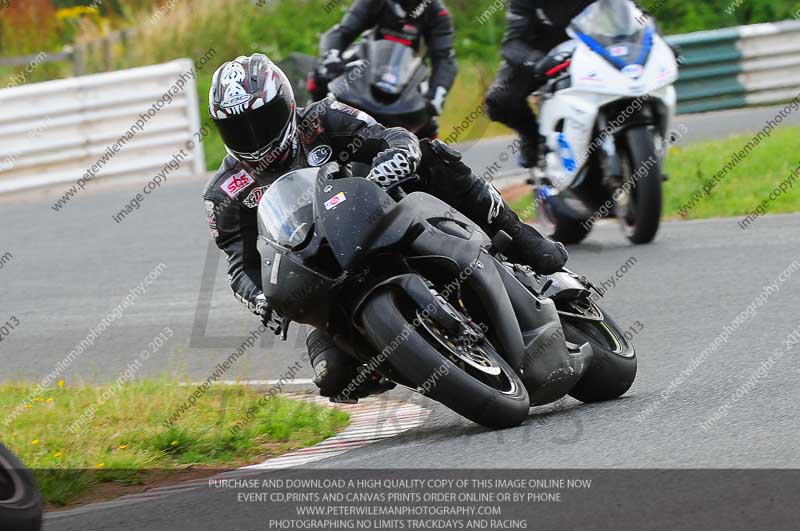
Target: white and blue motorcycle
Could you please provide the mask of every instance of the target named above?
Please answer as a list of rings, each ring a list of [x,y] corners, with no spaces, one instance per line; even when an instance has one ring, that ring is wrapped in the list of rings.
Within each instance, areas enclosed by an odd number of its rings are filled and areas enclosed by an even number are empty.
[[[673,86],[678,77],[678,63],[671,47],[658,33],[654,22],[628,0],[599,0],[588,7],[572,21],[567,33],[573,38],[550,53],[566,60],[548,73],[549,79],[540,92],[540,133],[545,141],[545,152],[532,180],[537,204],[537,221],[558,240],[567,243],[580,243],[590,232],[596,220],[615,216],[620,221],[627,238],[635,244],[650,243],[657,235],[662,209],[662,167],[672,133],[670,129],[676,110],[676,92]]]

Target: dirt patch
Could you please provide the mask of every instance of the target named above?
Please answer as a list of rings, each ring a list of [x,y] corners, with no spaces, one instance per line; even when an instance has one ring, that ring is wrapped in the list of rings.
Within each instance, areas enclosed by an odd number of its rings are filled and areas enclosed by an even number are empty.
[[[515,202],[523,198],[531,192],[531,187],[527,184],[520,184],[518,185],[512,186],[503,190],[502,195],[505,201],[510,204]]]
[[[93,470],[77,471],[97,478],[87,493],[72,500],[65,505],[45,504],[45,512],[56,512],[70,509],[89,504],[114,500],[125,496],[143,493],[159,487],[180,485],[185,483],[208,478],[246,466],[262,462],[304,447],[279,443],[269,443],[264,445],[263,454],[252,460],[231,463],[229,467],[197,466],[188,466],[184,468],[166,469],[145,469],[131,472],[132,477],[124,482],[102,481],[103,470]],[[345,425],[338,433],[346,429]]]
[[[224,469],[216,468],[187,468],[185,469],[161,470],[142,470],[137,472],[136,483],[129,483],[121,484],[110,482],[100,482],[94,485],[88,493],[73,500],[64,506],[49,504],[45,505],[45,512],[55,512],[93,503],[108,501],[129,495],[143,493],[158,487],[170,485],[175,485],[199,479],[208,478],[221,473],[233,470],[233,468]],[[87,475],[95,471],[86,471]]]

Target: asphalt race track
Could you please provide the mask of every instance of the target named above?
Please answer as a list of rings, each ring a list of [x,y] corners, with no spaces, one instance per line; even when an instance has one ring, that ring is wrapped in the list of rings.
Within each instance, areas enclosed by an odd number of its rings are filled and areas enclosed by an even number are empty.
[[[640,321],[645,327],[635,340],[640,361],[638,380],[625,398],[610,403],[586,405],[573,401],[536,409],[524,426],[501,432],[489,432],[432,403],[433,413],[421,428],[311,466],[318,468],[607,468],[795,468],[799,466],[797,404],[800,394],[796,381],[800,375],[796,349],[779,356],[784,339],[800,326],[797,318],[800,268],[744,323],[684,381],[673,390],[669,384],[729,325],[795,260],[800,260],[800,237],[796,229],[800,216],[780,216],[763,220],[744,234],[732,220],[667,224],[657,244],[636,249],[623,244],[614,225],[602,227],[590,243],[573,252],[573,266],[599,280],[610,276],[633,255],[638,261],[605,297],[604,307],[625,326]],[[229,492],[202,489],[137,503],[52,518],[47,530],[266,529],[266,506],[234,503]],[[719,421],[705,430],[701,425],[768,359],[775,360],[763,378]],[[574,517],[591,524],[593,513],[589,508],[565,504],[564,512],[550,515],[548,529],[558,529]],[[693,515],[691,520],[650,529],[711,528]],[[390,397],[420,401],[417,397],[394,391]],[[288,352],[270,364],[277,368],[288,362]],[[644,521],[620,529],[643,529]],[[658,402],[660,394],[671,389],[667,400]],[[680,492],[690,498],[707,492]],[[641,416],[655,405],[649,416]]]
[[[14,255],[0,270],[1,321],[15,315],[22,323],[0,345],[4,368],[0,380],[38,380],[58,365],[111,312],[157,268],[161,272],[147,289],[79,358],[61,370],[68,380],[113,381],[164,326],[173,329],[176,337],[141,369],[141,376],[155,376],[170,372],[189,379],[204,379],[229,350],[237,348],[258,323],[233,299],[225,277],[226,262],[210,241],[201,194],[202,179],[174,179],[146,198],[141,208],[118,224],[112,218],[141,188],[140,182],[95,182],[58,212],[50,208],[66,186],[0,197],[0,226],[4,227],[0,253]],[[674,259],[678,250],[669,245],[703,246],[717,238],[728,243],[730,264],[711,262],[715,254],[699,252],[677,272],[675,286],[655,282],[646,290],[665,298],[665,307],[697,304],[691,299],[674,301],[674,289],[693,277],[682,268],[699,272],[734,266],[743,268],[733,284],[705,290],[699,301],[715,300],[719,294],[766,280],[756,276],[757,268],[770,254],[756,253],[747,240],[788,238],[797,221],[787,217],[760,221],[744,232],[731,221],[714,221],[689,230],[691,239],[671,238],[674,231],[687,231],[688,224],[667,224],[653,247],[635,249],[626,245],[614,227],[599,230],[582,247],[573,249],[570,267],[597,280],[613,274],[631,255],[644,257],[656,252],[650,264],[637,266],[629,278],[659,279],[659,271]],[[225,378],[259,380],[280,377],[304,349],[303,331],[294,328],[287,343],[263,337],[259,348],[240,361]],[[774,112],[770,107],[740,111],[679,117],[677,124],[686,124],[685,142],[759,129]],[[502,158],[508,139],[492,139],[464,145],[466,161],[478,172]],[[648,319],[641,312],[626,313],[625,303],[611,309],[614,317]],[[685,309],[693,324],[724,315],[696,315]],[[627,300],[623,292],[608,296],[609,304]],[[749,263],[744,253],[751,253],[753,264]],[[510,160],[503,167],[514,167]],[[300,377],[311,375],[308,369]]]
[[[534,410],[525,426],[499,433],[489,432],[426,400],[433,412],[422,428],[318,464],[325,468],[799,468],[797,403],[800,399],[798,349],[788,348],[787,338],[800,328],[798,297],[800,293],[800,214],[761,218],[745,231],[732,219],[665,223],[655,244],[641,247],[627,245],[615,224],[602,224],[585,244],[571,249],[570,267],[601,284],[615,278],[601,305],[625,328],[640,330],[634,339],[639,358],[639,374],[632,390],[621,401],[585,406],[573,400]],[[0,345],[4,381],[23,379],[35,382],[55,370],[69,382],[112,382],[165,326],[176,332],[174,338],[140,370],[140,377],[169,374],[188,381],[202,381],[258,324],[231,296],[220,255],[210,244],[200,192],[202,181],[174,179],[150,196],[140,209],[118,225],[111,218],[142,187],[142,182],[96,183],[57,213],[50,208],[61,187],[0,198],[1,254],[13,255],[0,269],[0,322],[14,315],[21,324]],[[49,519],[46,529],[263,529],[257,510],[244,510],[223,496],[201,490],[124,506]],[[304,352],[302,331],[295,328],[287,344],[266,339],[225,375],[226,379],[265,380],[279,378]],[[161,272],[80,356],[64,368],[63,359],[157,267]],[[693,139],[719,136],[721,119],[689,117]],[[472,147],[466,155],[473,164],[496,159],[501,139]],[[758,130],[771,111],[760,110],[736,119],[738,130]],[[709,423],[712,413],[725,404],[737,389],[743,390],[721,418]],[[390,398],[423,401],[397,390]],[[725,340],[708,350],[726,327]],[[298,377],[311,377],[307,366]]]

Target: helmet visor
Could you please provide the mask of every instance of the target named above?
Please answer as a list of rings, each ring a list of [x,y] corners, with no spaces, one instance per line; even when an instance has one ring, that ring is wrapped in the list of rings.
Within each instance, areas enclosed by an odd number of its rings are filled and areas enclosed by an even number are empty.
[[[222,119],[214,119],[223,141],[230,151],[240,160],[259,161],[269,156],[273,150],[281,150],[288,134],[293,128],[295,113],[294,105],[288,103],[280,96],[258,108]]]

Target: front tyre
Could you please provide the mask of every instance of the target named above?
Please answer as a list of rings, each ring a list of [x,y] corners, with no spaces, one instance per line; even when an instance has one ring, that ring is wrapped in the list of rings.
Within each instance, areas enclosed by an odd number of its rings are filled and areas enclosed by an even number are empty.
[[[379,352],[387,352],[386,362],[393,372],[428,396],[474,422],[491,429],[504,429],[518,426],[528,417],[530,404],[528,394],[518,375],[485,340],[458,349],[452,339],[402,294],[392,290],[384,290],[375,294],[365,303],[362,318],[367,337]]]
[[[592,309],[601,320],[593,321],[561,315],[562,326],[567,341],[577,344],[589,343],[594,352],[591,366],[575,387],[568,394],[584,403],[600,402],[616,399],[625,394],[633,384],[637,371],[637,360],[634,347],[620,327],[608,316],[603,314],[599,307],[591,303]]]
[[[41,529],[42,509],[42,502],[32,474],[24,466],[4,445],[0,444],[0,529],[4,529],[19,531],[37,531]]]
[[[652,242],[655,238],[659,228],[662,211],[662,190],[661,161],[656,150],[654,135],[646,125],[629,128],[625,133],[625,149],[620,153],[624,177],[623,189],[617,191],[617,216],[628,239],[635,244],[644,244]]]
[[[593,227],[592,221],[588,219],[580,219],[575,215],[576,209],[582,209],[577,199],[567,198],[566,194],[550,195],[542,192],[541,188],[535,188],[534,192],[537,209],[536,221],[552,239],[567,245],[579,244],[589,235]],[[575,203],[575,209],[573,209],[571,203]]]

